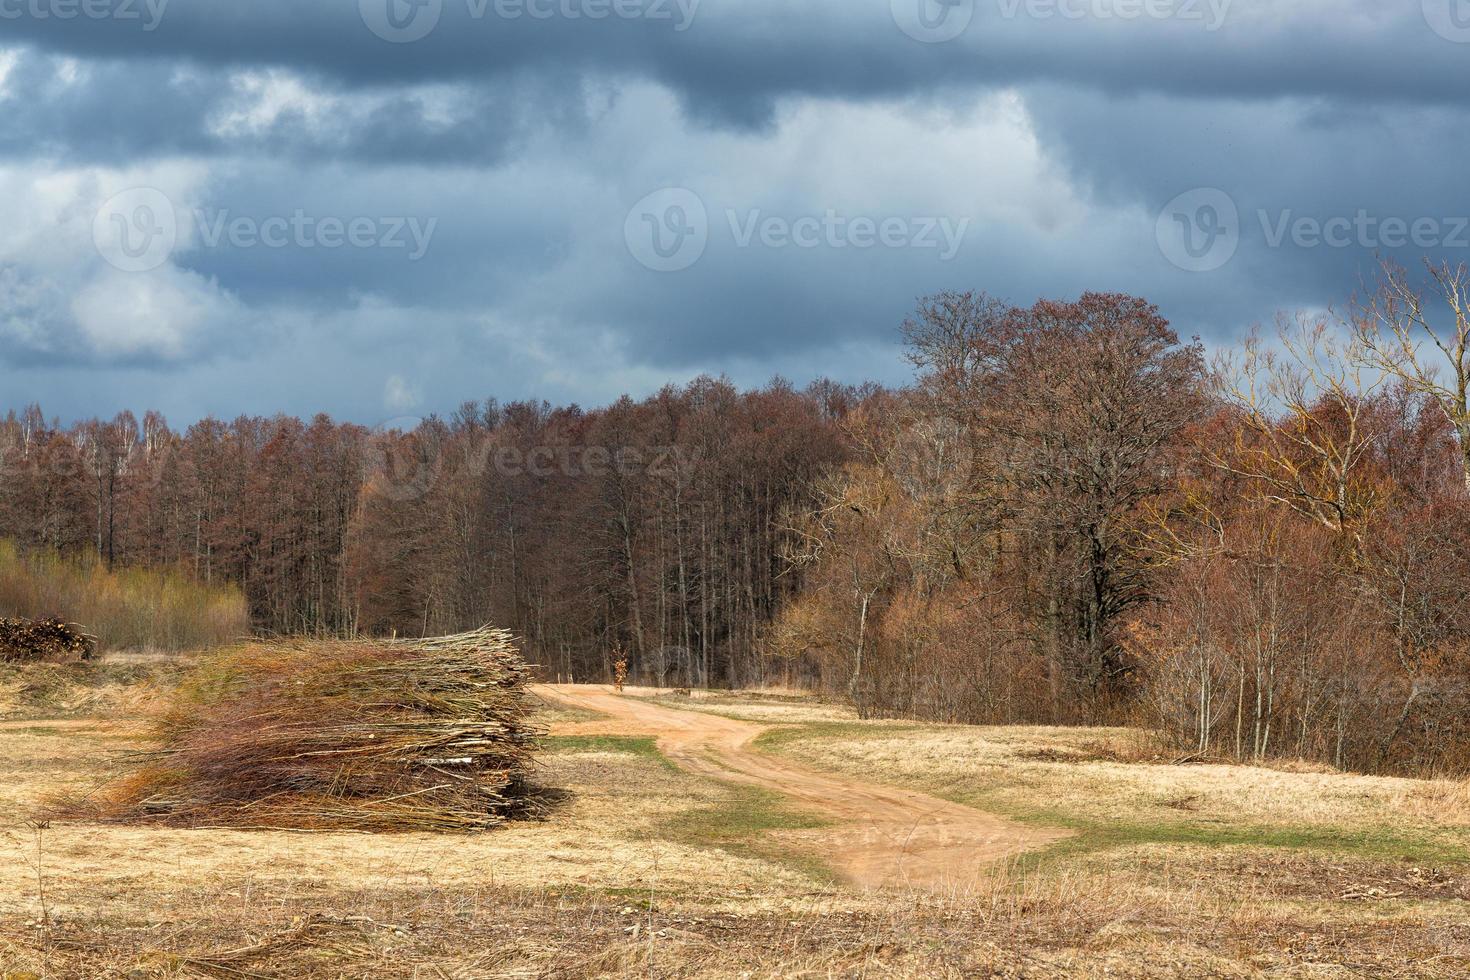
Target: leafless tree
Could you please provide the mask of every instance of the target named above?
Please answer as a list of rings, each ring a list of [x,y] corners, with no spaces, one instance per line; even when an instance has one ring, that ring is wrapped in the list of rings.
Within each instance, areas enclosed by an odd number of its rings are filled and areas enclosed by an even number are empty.
[[[1385,261],[1376,293],[1356,307],[1353,325],[1365,362],[1373,368],[1394,377],[1432,399],[1455,430],[1459,442],[1466,492],[1470,495],[1470,265],[1435,264],[1425,261],[1432,298],[1428,301],[1404,268]]]

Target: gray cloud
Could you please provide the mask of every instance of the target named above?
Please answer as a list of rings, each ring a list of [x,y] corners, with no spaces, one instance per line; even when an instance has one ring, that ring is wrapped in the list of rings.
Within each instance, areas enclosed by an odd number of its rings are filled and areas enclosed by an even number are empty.
[[[982,288],[1017,302],[1107,288],[1149,296],[1186,332],[1224,340],[1279,309],[1340,303],[1381,254],[1465,257],[1451,223],[1470,209],[1456,163],[1466,157],[1470,48],[1436,34],[1415,3],[1391,6],[1365,0],[1235,0],[1212,31],[1208,3],[1191,6],[1204,20],[1103,18],[1119,0],[1062,0],[1083,17],[1050,16],[1027,0],[978,0],[969,28],[948,43],[922,44],[897,26],[889,0],[702,0],[684,31],[673,0],[669,18],[472,18],[468,0],[447,0],[432,33],[411,44],[376,37],[353,2],[171,0],[154,30],[132,19],[6,17],[16,0],[0,1],[0,390],[68,415],[157,405],[178,414],[329,410],[371,423],[411,399],[442,410],[467,397],[535,395],[591,403],[709,370],[753,382],[773,373],[901,380],[894,329],[918,296],[945,288]],[[171,201],[180,239],[159,268],[127,274],[106,264],[92,240],[98,208],[126,187],[157,187]],[[965,223],[965,236],[949,259],[929,248],[741,241],[730,223],[820,221],[830,213],[844,220]],[[705,208],[707,242],[697,262],[677,273],[646,269],[625,239],[630,207],[661,187],[688,188]],[[1159,241],[1160,209],[1195,187],[1225,191],[1239,215],[1230,260],[1204,273],[1178,268]],[[254,229],[299,215],[310,222],[415,220],[433,230],[420,257],[399,249],[207,236],[237,218]],[[1342,244],[1315,243],[1295,230],[1365,213],[1375,222],[1438,220],[1439,237],[1425,247],[1354,233]]]

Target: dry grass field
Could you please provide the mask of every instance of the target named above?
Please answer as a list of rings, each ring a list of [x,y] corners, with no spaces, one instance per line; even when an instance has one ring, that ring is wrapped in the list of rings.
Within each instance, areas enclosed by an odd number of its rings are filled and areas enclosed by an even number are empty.
[[[86,682],[0,677],[0,941],[0,978],[39,977],[880,977],[1461,977],[1470,975],[1470,799],[1464,785],[1153,760],[1122,730],[984,729],[855,722],[845,710],[785,692],[681,698],[630,691],[658,706],[770,726],[753,747],[772,759],[837,776],[926,793],[1055,833],[1051,842],[998,863],[965,890],[861,889],[844,881],[825,841],[843,839],[826,815],[758,785],[710,778],[673,765],[652,735],[584,709],[548,705],[541,780],[558,798],[548,818],[476,836],[321,834],[149,829],[33,821],[36,803],[57,791],[83,791],[106,777],[113,754],[130,746],[152,685],[168,682],[161,669],[110,669]]]

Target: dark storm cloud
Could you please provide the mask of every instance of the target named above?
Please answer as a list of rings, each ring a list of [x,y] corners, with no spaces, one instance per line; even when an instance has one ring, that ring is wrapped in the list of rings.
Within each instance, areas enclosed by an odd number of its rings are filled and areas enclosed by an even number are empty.
[[[1180,320],[1197,327],[1237,325],[1297,306],[1343,304],[1352,290],[1374,278],[1381,258],[1416,266],[1423,257],[1454,262],[1470,260],[1470,195],[1457,168],[1445,164],[1470,150],[1466,112],[1446,105],[1332,107],[1315,100],[1281,100],[1267,112],[1247,103],[1200,104],[1187,99],[1154,95],[1122,103],[1095,92],[1048,87],[1029,91],[1027,103],[1040,136],[1078,185],[1089,188],[1097,200],[1122,205],[1137,201],[1156,211],[1177,194],[1196,188],[1219,188],[1228,193],[1240,212],[1239,252],[1224,270],[1207,274],[1175,273],[1148,283],[1148,294],[1164,300]],[[1355,227],[1335,244],[1292,235],[1291,228],[1349,220]],[[1384,222],[1425,223],[1430,235],[1418,243],[1383,231]]]
[[[1175,0],[1199,16],[1124,20],[1108,14],[1153,0],[980,0],[966,31],[944,43],[922,43],[899,29],[892,0],[637,0],[633,16],[506,18],[451,0],[422,40],[391,44],[368,27],[388,1],[88,0],[127,6],[138,18],[33,16],[76,0],[0,0],[0,386],[13,400],[40,397],[65,415],[159,406],[178,414],[331,410],[374,423],[408,392],[420,392],[425,411],[488,395],[594,402],[700,372],[729,370],[748,383],[774,372],[902,379],[895,328],[919,296],[944,288],[981,288],[1018,303],[1101,288],[1150,297],[1185,331],[1224,341],[1279,309],[1340,304],[1380,255],[1470,257],[1446,223],[1424,248],[1357,234],[1339,246],[1284,232],[1299,220],[1444,220],[1470,214],[1459,165],[1470,153],[1470,47],[1433,31],[1421,1],[1349,0]],[[789,221],[819,215],[969,221],[961,247],[945,261],[926,249],[739,245],[727,223],[754,210]],[[128,275],[99,261],[93,218],[109,197],[132,186],[161,187],[188,228],[159,271]],[[434,226],[423,252],[202,240],[198,226],[241,218],[254,228],[298,214],[314,219],[416,219]],[[623,223],[639,198],[665,187],[693,188],[709,206],[709,248],[686,270],[661,273],[640,265]],[[1158,238],[1165,205],[1185,194],[1182,218],[1200,214],[1196,190],[1224,193],[1239,214],[1228,255],[1204,272],[1183,269]],[[582,12],[600,0],[534,0]]]
[[[1071,84],[1119,97],[1146,94],[1244,100],[1297,97],[1371,104],[1467,104],[1470,66],[1465,49],[1433,33],[1416,3],[1382,4],[1369,0],[1293,4],[1259,1],[1191,0],[1174,19],[1134,21],[1028,14],[1036,0],[976,0],[975,18],[964,34],[947,44],[919,44],[898,29],[887,1],[637,0],[640,7],[663,15],[600,19],[495,15],[498,0],[444,0],[433,30],[421,40],[395,45],[372,34],[355,1],[96,0],[134,4],[139,19],[19,17],[0,22],[9,42],[94,62],[98,81],[59,118],[50,141],[73,140],[80,150],[222,151],[230,146],[204,132],[204,118],[229,92],[221,78],[233,70],[279,68],[301,73],[324,91],[391,91],[404,85],[453,84],[465,93],[465,110],[452,128],[424,126],[415,96],[400,96],[329,140],[283,121],[262,146],[336,154],[441,159],[496,152],[527,100],[504,95],[531,74],[546,82],[534,93],[542,107],[584,84],[628,77],[659,82],[679,94],[692,118],[716,125],[765,126],[783,97],[882,98],[938,95],[981,85]],[[181,64],[205,73],[211,81],[180,81],[170,75]],[[598,0],[527,0],[580,11]],[[2,0],[17,10],[63,0]],[[33,122],[8,140],[12,145],[39,135]],[[1127,0],[1068,0],[1080,10]]]
[[[445,95],[429,92],[385,93],[318,119],[289,108],[265,124],[242,132],[232,131],[221,121],[251,98],[240,78],[166,60],[114,60],[83,63],[78,81],[66,83],[58,79],[59,57],[30,50],[21,52],[7,79],[8,101],[5,125],[0,131],[0,157],[24,157],[43,154],[71,161],[105,163],[179,155],[228,156],[241,153],[313,159],[382,162],[490,163],[503,157],[528,130],[552,122],[569,130],[585,124],[576,93],[553,79],[527,75],[490,85],[460,87]],[[344,99],[352,91],[340,84],[304,86],[321,99]],[[442,105],[448,110],[441,118],[431,112]]]
[[[1149,22],[1046,16],[1022,0],[977,0],[973,23],[950,44],[919,45],[896,28],[889,4],[875,0],[743,0],[637,0],[645,15],[596,19],[560,15],[560,8],[583,9],[596,0],[546,0],[551,17],[499,17],[495,0],[445,0],[433,31],[414,43],[388,44],[367,29],[353,0],[253,0],[168,0],[150,32],[146,0],[134,0],[142,20],[16,17],[2,22],[13,40],[84,58],[184,59],[212,67],[278,65],[369,85],[498,76],[524,66],[649,74],[677,87],[729,96],[778,93],[903,92],[944,79],[957,82],[1050,78],[1213,95],[1371,93],[1378,97],[1463,98],[1441,84],[1464,78],[1464,58],[1430,31],[1417,4],[1380,4],[1366,0],[1294,3],[1236,0],[1223,6],[1219,30],[1211,30],[1208,0],[1183,8],[1196,15]],[[1375,78],[1362,68],[1409,49],[1421,56],[1396,65],[1392,78]],[[48,0],[4,0],[17,11]]]

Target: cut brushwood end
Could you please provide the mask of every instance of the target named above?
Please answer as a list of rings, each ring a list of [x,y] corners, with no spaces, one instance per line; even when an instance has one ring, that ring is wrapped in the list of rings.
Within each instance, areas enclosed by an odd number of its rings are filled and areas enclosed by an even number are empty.
[[[187,677],[151,731],[152,747],[131,759],[132,772],[89,801],[62,804],[62,813],[116,822],[252,829],[463,832],[484,830],[537,808],[528,780],[539,732],[530,721],[535,702],[526,691],[530,672],[509,632],[487,628],[456,636],[396,641],[293,641],[251,644],[207,658]]]

